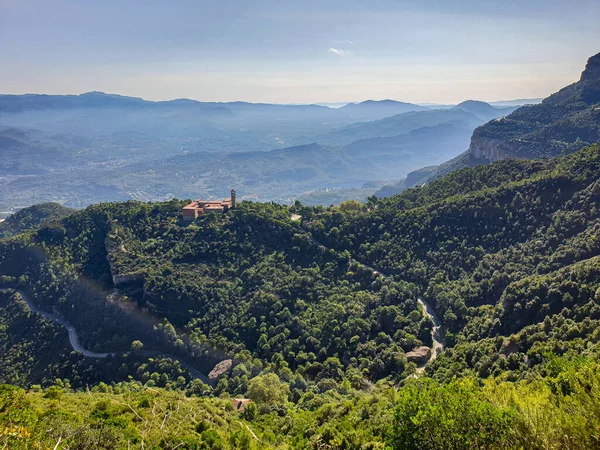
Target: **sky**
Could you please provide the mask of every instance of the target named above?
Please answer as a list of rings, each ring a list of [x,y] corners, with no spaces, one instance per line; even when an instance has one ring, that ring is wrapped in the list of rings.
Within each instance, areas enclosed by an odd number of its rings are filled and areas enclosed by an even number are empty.
[[[578,79],[588,57],[600,51],[600,0],[525,0],[503,1],[479,0],[301,0],[0,0],[0,93],[42,93],[61,94],[100,91],[157,100],[188,98],[204,101],[243,101],[281,103],[345,102],[389,98],[407,102],[456,103],[469,98],[490,101],[543,97]]]

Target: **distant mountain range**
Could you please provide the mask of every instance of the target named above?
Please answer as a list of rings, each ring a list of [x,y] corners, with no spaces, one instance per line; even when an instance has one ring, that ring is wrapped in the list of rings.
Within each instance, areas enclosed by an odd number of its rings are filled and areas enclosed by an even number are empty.
[[[377,192],[377,196],[390,196],[401,192],[406,188],[431,181],[450,172],[466,167],[470,167],[508,158],[531,159],[569,154],[600,140],[600,53],[589,59],[579,81],[564,88],[535,105],[523,106],[505,117],[492,120],[474,130],[468,150],[438,167],[418,171],[395,185],[386,186]],[[483,111],[488,107],[472,102],[464,102]]]
[[[369,100],[359,103],[350,103],[338,109],[342,113],[347,114],[351,117],[356,118],[369,118],[369,120],[375,120],[376,117],[381,118],[413,111],[423,111],[430,110],[430,108],[423,106],[391,100],[387,100],[378,101]]]
[[[510,114],[518,107],[514,106],[496,107],[481,101],[467,100],[453,107],[452,110],[459,110],[471,113],[483,120],[487,121]]]
[[[414,111],[396,115],[375,121],[355,123],[329,133],[311,138],[318,142],[328,145],[348,144],[356,140],[371,139],[378,137],[390,137],[409,132],[420,127],[432,127],[442,124],[450,124],[460,127],[473,128],[483,123],[487,120],[467,110],[457,107],[446,110],[434,110]],[[496,118],[503,114],[503,110],[497,110]],[[497,109],[490,106],[493,110]]]
[[[467,146],[473,130],[491,118],[507,114],[510,110],[496,108],[482,102],[465,102],[451,109],[437,110],[414,104],[390,100],[361,102],[334,109],[317,105],[282,105],[239,102],[206,103],[185,99],[160,102],[147,101],[139,98],[93,92],[80,95],[0,95],[0,149],[4,157],[0,160],[0,213],[35,203],[56,201],[72,207],[81,207],[99,201],[136,199],[153,200],[174,197],[221,197],[234,187],[246,198],[287,202],[316,191],[332,193],[318,197],[329,203],[354,196],[365,185],[380,185],[425,165],[439,164],[457,154]]]
[[[243,116],[248,113],[265,115],[269,116],[274,114],[282,118],[296,117],[309,113],[315,116],[322,117],[364,120],[372,120],[411,111],[421,111],[431,109],[424,106],[391,100],[374,101],[370,100],[359,103],[349,103],[337,109],[315,104],[301,105],[273,104],[241,102],[204,102],[188,99],[178,99],[166,101],[150,101],[139,98],[99,92],[89,92],[78,95],[48,95],[44,94],[0,95],[0,113],[19,113],[37,111],[55,111],[81,109],[105,109],[159,111],[170,111],[200,112],[213,115],[234,116]]]

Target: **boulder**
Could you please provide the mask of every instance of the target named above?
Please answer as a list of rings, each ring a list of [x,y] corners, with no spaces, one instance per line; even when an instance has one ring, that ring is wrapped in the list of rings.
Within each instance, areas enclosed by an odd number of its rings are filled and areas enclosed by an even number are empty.
[[[243,412],[244,411],[247,404],[251,401],[250,399],[238,398],[234,398],[232,400],[233,409],[239,412]]]
[[[410,362],[414,362],[419,365],[424,364],[430,359],[431,355],[431,349],[426,346],[422,346],[414,349],[406,354],[407,360]]]
[[[208,375],[208,379],[212,384],[216,384],[221,377],[225,374],[229,373],[232,367],[232,363],[233,363],[231,359],[227,359],[222,361],[215,365],[215,366]]]

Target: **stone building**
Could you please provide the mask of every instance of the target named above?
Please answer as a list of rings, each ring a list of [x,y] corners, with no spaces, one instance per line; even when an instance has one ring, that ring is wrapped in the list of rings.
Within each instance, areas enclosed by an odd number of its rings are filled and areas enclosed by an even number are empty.
[[[185,206],[182,211],[184,221],[194,221],[199,215],[211,212],[220,213],[226,212],[230,209],[234,209],[236,206],[236,190],[231,190],[231,197],[221,200],[196,200]]]

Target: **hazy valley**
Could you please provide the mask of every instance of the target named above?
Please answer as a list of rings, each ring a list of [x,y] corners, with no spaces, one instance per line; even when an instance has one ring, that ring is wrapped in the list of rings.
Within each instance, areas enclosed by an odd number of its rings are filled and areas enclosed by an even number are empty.
[[[187,100],[164,102],[147,102],[140,99],[95,93],[78,96],[0,96],[0,149],[4,157],[0,163],[0,183],[4,194],[0,202],[0,211],[13,211],[33,203],[55,201],[70,207],[83,207],[94,202],[133,199],[148,201],[172,198],[221,197],[234,187],[247,199],[289,203],[300,197],[308,200],[313,193],[324,205],[355,197],[359,188],[358,198],[364,198],[388,181],[397,179],[420,167],[442,163],[467,148],[473,129],[490,119],[508,114],[516,107],[493,107],[485,103],[467,102],[452,108],[433,110],[422,106],[392,101],[354,103],[337,109],[314,105],[274,105],[241,103],[209,104]]]

